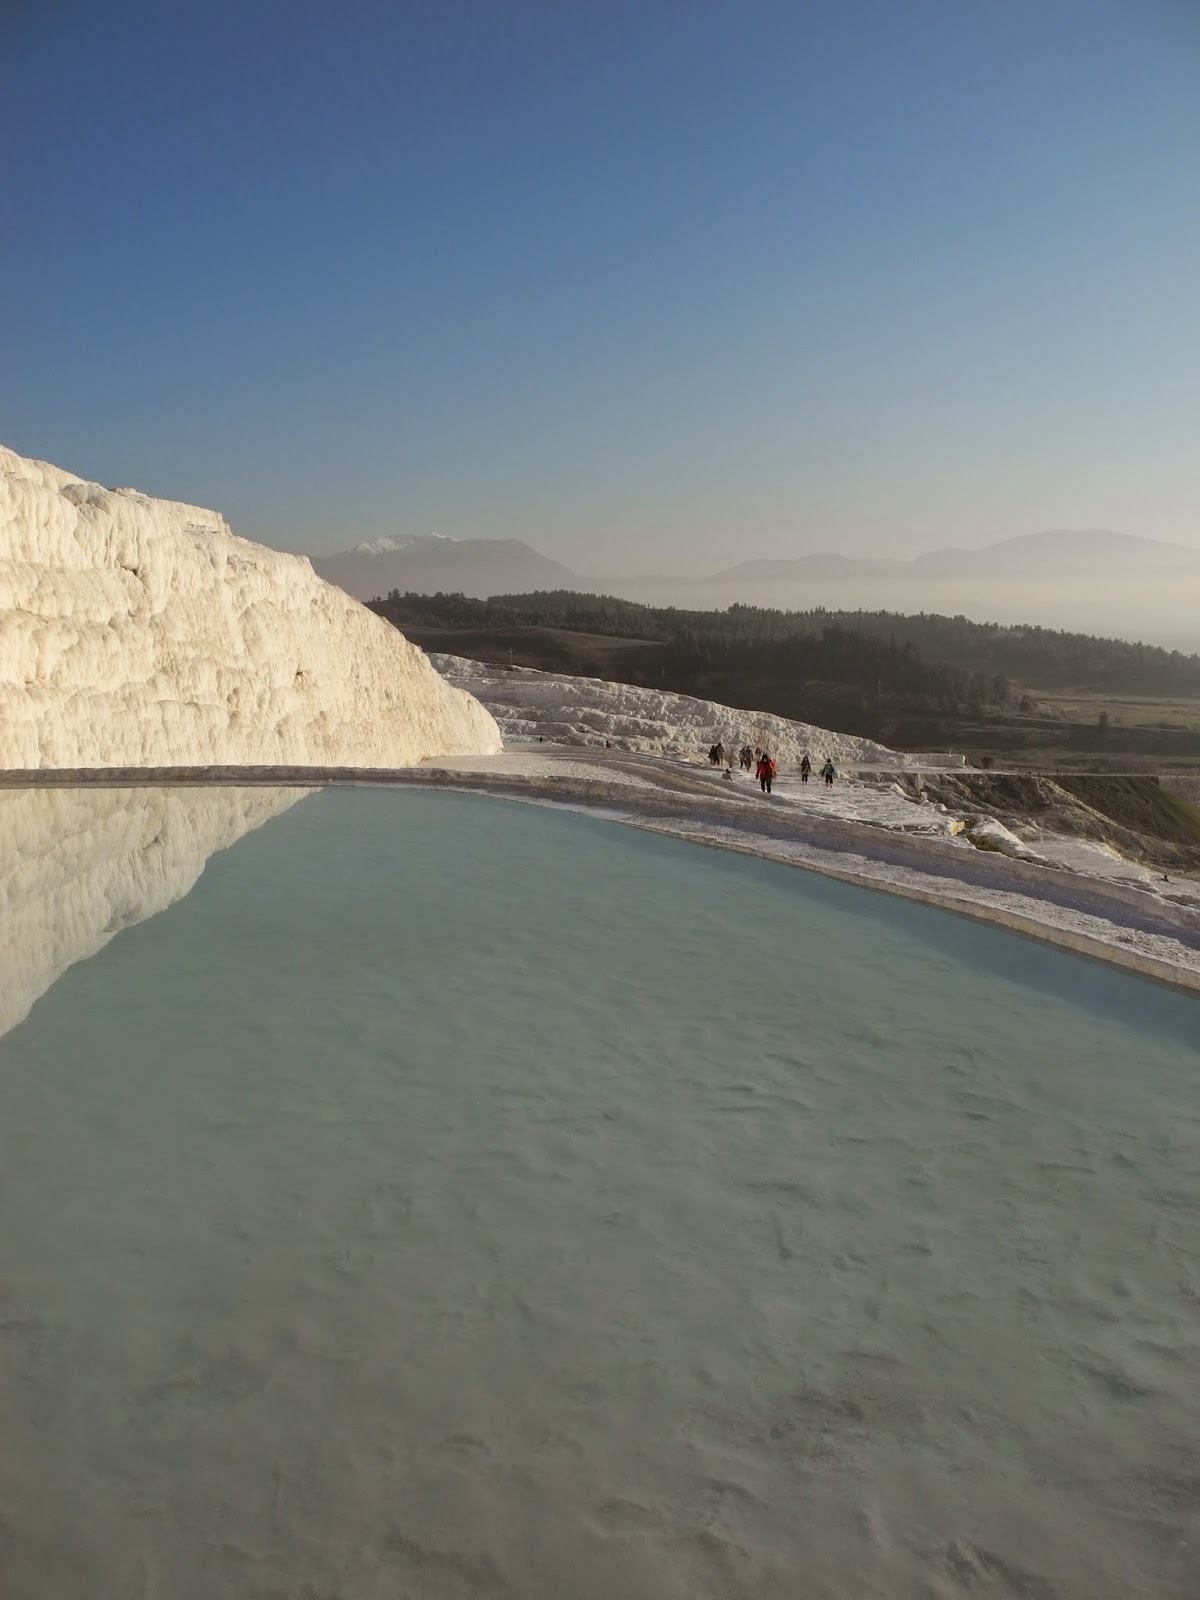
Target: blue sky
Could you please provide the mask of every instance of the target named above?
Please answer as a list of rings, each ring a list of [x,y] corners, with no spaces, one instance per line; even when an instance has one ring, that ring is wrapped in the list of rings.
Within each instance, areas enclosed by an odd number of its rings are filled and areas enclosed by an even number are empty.
[[[822,0],[812,3],[513,0],[213,0],[192,4],[8,0],[0,10],[0,283],[6,315],[0,378],[0,440],[91,477],[220,508],[245,535],[304,551],[332,550],[386,532],[521,537],[589,571],[701,570],[739,558],[829,549],[900,553],[1058,526],[1103,526],[1200,544],[1200,6],[1193,0]]]

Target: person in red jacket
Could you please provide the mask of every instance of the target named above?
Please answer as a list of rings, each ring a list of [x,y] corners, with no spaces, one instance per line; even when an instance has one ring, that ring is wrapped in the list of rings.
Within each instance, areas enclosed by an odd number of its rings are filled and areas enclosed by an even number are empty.
[[[770,794],[772,784],[776,770],[776,764],[765,749],[761,754],[756,770],[756,775],[763,793]]]

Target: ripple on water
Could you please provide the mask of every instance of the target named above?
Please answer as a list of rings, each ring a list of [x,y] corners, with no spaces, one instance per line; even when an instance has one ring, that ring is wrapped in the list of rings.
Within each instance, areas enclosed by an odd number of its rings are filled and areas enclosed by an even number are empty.
[[[1199,1542],[1200,1274],[1194,1247],[1200,1153],[1197,1004],[986,929],[748,859],[724,858],[586,819],[455,796],[353,791],[307,801],[211,862],[191,896],[71,970],[0,1045],[0,1208],[20,1224],[0,1231],[0,1522],[8,1600],[92,1600],[99,1594],[450,1600],[566,1594],[585,1600],[793,1600],[796,1595],[1192,1600]]]

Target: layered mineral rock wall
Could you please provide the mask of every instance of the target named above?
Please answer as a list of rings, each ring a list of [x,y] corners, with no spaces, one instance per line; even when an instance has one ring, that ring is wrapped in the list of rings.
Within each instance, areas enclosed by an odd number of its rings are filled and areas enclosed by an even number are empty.
[[[109,490],[0,447],[0,768],[33,768],[194,765],[409,765],[430,757],[500,749],[497,725],[475,698],[445,683],[418,648],[343,592],[317,578],[307,559],[268,549],[233,535],[220,514],[122,489]]]

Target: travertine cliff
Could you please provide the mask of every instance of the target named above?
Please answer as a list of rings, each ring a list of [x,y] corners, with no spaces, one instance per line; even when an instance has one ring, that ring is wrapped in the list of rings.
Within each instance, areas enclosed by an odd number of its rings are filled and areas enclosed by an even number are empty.
[[[494,720],[473,697],[444,683],[419,649],[349,596],[316,577],[308,561],[234,537],[220,514],[126,490],[109,490],[0,447],[0,767],[25,768],[243,764],[401,766],[440,755],[497,750],[501,742]]]

